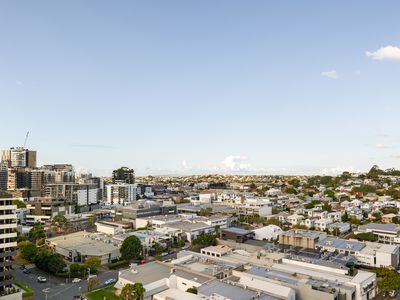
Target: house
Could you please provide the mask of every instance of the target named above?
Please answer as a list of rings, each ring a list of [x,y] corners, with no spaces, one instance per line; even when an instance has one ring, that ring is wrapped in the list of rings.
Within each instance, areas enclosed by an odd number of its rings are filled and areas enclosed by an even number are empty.
[[[329,225],[333,223],[334,222],[330,219],[320,219],[315,222],[315,229],[322,231],[323,231],[327,230]]]
[[[267,225],[269,226],[264,226],[264,227],[253,230],[254,234],[254,239],[257,240],[263,240],[272,241],[277,239],[278,237],[283,231],[279,226],[273,225]]]
[[[308,218],[302,221],[302,225],[306,226],[308,229],[313,228],[315,228],[315,222],[319,219],[315,218]]]
[[[392,223],[394,217],[398,217],[398,215],[393,213],[389,213],[389,214],[382,215],[381,217],[381,221],[384,223]]]
[[[351,227],[350,223],[336,222],[338,223],[332,223],[328,225],[328,231],[333,234],[337,233],[342,234],[350,231]]]
[[[341,211],[334,211],[336,212],[331,212],[327,214],[327,218],[333,220],[331,221],[337,222],[341,221],[342,213]]]
[[[302,221],[305,218],[301,215],[294,214],[287,217],[287,222],[289,223],[293,226],[300,225]]]
[[[289,214],[286,212],[281,212],[283,213],[279,213],[278,218],[278,220],[281,221],[279,222],[283,224],[288,222],[288,218],[290,214]]]

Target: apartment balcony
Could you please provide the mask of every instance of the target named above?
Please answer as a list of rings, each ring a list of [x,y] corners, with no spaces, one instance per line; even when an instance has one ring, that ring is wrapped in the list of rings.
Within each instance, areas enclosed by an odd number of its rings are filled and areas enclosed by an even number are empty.
[[[0,249],[9,248],[17,247],[17,242],[15,241],[16,242],[12,242],[4,243],[0,244]]]
[[[0,258],[8,257],[12,257],[16,256],[17,252],[16,250],[11,250],[13,251],[0,252]]]
[[[0,229],[13,229],[17,228],[17,223],[12,223],[8,224],[0,224]]]
[[[17,206],[15,205],[0,205],[0,210],[16,210],[17,208]]]
[[[14,284],[14,279],[8,279],[10,280],[0,281],[0,286],[9,286],[13,284]]]
[[[6,262],[1,262],[0,265],[0,267],[8,267],[13,265],[15,263],[12,261],[4,261]]]
[[[13,220],[17,219],[17,215],[15,214],[6,214],[4,215],[0,215],[0,220],[5,220],[9,219]]]
[[[17,237],[17,233],[15,232],[10,232],[12,233],[8,233],[0,234],[0,239],[7,238],[15,238]]]
[[[13,275],[15,274],[15,270],[10,268],[10,269],[2,271],[1,273],[0,271],[0,277],[9,275]]]

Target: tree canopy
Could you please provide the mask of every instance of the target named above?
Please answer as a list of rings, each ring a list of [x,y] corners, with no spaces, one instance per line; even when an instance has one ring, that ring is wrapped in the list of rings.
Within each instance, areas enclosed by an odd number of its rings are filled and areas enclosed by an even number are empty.
[[[89,268],[91,273],[96,273],[98,268],[101,266],[101,260],[97,257],[89,257],[88,259],[87,257],[84,263],[84,266],[87,268]]]
[[[192,241],[192,245],[197,245],[206,246],[214,246],[217,244],[216,237],[213,235],[204,233],[200,235]]]
[[[144,297],[145,289],[142,284],[143,283],[136,283],[132,284],[125,284],[121,291],[121,297],[125,300],[142,300]]]
[[[142,257],[143,249],[140,240],[135,236],[129,236],[124,240],[120,250],[121,254],[121,256],[124,260],[137,259],[141,259]]]

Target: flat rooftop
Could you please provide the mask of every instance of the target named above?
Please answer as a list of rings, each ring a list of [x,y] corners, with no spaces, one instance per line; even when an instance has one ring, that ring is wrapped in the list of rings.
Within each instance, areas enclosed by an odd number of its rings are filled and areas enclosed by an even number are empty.
[[[114,245],[113,243],[105,242],[109,240],[102,236],[81,231],[75,233],[47,239],[47,241],[53,243],[57,247],[65,249],[69,251],[73,251],[75,250],[83,255],[92,256],[103,256],[115,251],[119,251],[119,247]]]
[[[389,233],[394,234],[398,234],[400,231],[400,226],[396,225],[397,224],[387,223],[383,224],[379,223],[368,223],[370,224],[361,225],[358,227],[358,231],[377,231]]]
[[[232,300],[250,300],[254,299],[267,300],[278,300],[278,298],[264,294],[258,295],[256,291],[249,290],[236,285],[232,285],[215,279],[210,281],[209,281],[198,288],[199,293],[206,295],[206,296],[219,295]]]
[[[285,236],[298,237],[303,237],[308,238],[315,239],[323,237],[325,238],[327,233],[314,231],[309,230],[305,230],[293,229],[285,232],[283,232],[279,235]]]
[[[236,227],[231,227],[229,228],[225,228],[221,229],[222,232],[235,233],[235,234],[246,235],[254,233],[250,230],[247,230],[242,228]]]
[[[317,242],[317,246],[322,246],[333,247],[337,249],[352,251],[361,251],[366,245],[362,242],[349,240],[330,237],[329,237],[325,239]]]

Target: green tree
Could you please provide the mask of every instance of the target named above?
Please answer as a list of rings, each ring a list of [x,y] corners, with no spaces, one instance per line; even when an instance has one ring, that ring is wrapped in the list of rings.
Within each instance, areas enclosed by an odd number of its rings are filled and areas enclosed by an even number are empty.
[[[331,212],[332,210],[332,205],[326,202],[322,205],[322,209],[325,211]]]
[[[165,250],[166,252],[166,247],[165,247],[159,243],[154,243],[153,248],[156,255],[161,255]]]
[[[50,273],[54,274],[62,272],[66,265],[62,257],[58,254],[52,253],[45,249],[41,249],[36,256],[35,261],[34,261],[36,266],[40,269]]]
[[[84,263],[84,266],[87,268],[89,268],[91,273],[96,273],[98,268],[101,266],[101,260],[97,257],[89,257],[88,259],[87,257]]]
[[[378,237],[372,233],[370,232],[364,232],[362,233],[361,233],[354,235],[355,238],[360,241],[365,241],[376,242],[378,239]]]
[[[86,269],[87,268],[83,265],[78,263],[74,263],[70,265],[69,269],[71,277],[77,277],[82,278],[84,276]]]
[[[136,283],[132,284],[125,284],[121,291],[121,297],[125,300],[140,300],[144,299],[145,289],[142,284],[143,283]]]
[[[289,187],[286,187],[284,191],[286,192],[284,193],[291,194],[297,194],[297,190],[292,186],[287,186]]]
[[[134,300],[143,300],[144,298],[145,291],[146,291],[142,284],[143,283],[135,283],[134,286]]]
[[[386,208],[382,208],[381,211],[384,214],[389,214],[391,213],[396,214],[398,213],[398,209],[396,208],[384,207]]]
[[[55,227],[59,230],[63,228],[65,228],[66,224],[67,224],[67,220],[65,216],[61,215],[54,216],[51,222],[51,225]]]
[[[396,216],[397,217],[393,217],[392,219],[392,223],[396,224],[400,224],[400,218]]]
[[[51,253],[48,262],[48,271],[53,274],[60,273],[63,271],[66,266],[66,265],[61,255],[53,253]]]
[[[198,291],[196,287],[191,287],[187,289],[186,292],[194,294],[198,294]]]
[[[348,217],[347,211],[345,211],[341,218],[342,222],[348,222],[349,220],[349,215]]]
[[[204,233],[200,235],[192,241],[192,245],[200,245],[205,247],[210,246],[215,246],[217,243],[215,235],[207,234]]]
[[[38,223],[34,225],[33,226],[29,233],[29,239],[37,244],[38,240],[43,239],[46,237],[46,233],[44,229],[43,225],[42,225]]]
[[[139,259],[143,258],[142,257],[143,251],[141,243],[139,239],[135,236],[129,236],[124,240],[120,250],[121,256],[124,260]]]
[[[273,225],[280,226],[280,220],[279,222],[278,218],[273,217],[271,218],[270,218],[264,221],[264,225]]]
[[[98,286],[99,286],[100,282],[97,276],[93,276],[88,279],[88,291],[90,291],[94,289]]]
[[[377,284],[378,287],[380,292],[386,293],[394,291],[400,289],[400,277],[395,270],[387,268],[381,267],[376,270],[376,273],[379,278]]]
[[[34,262],[36,257],[38,253],[38,249],[37,248],[32,242],[28,241],[22,241],[18,243],[18,246],[21,257],[31,262]]]
[[[25,202],[17,199],[13,199],[15,200],[12,200],[12,204],[17,206],[18,210],[20,208],[26,208],[26,206],[27,206]]]
[[[212,215],[212,211],[213,211],[211,207],[206,207],[208,208],[201,208],[199,212],[198,213],[199,216],[204,216],[208,217]]]
[[[122,289],[121,292],[121,297],[125,300],[133,300],[134,298],[134,285],[132,284],[125,284]]]
[[[374,212],[373,214],[372,212],[372,216],[376,219],[374,220],[380,222],[382,217],[381,218],[381,213],[379,212]]]

